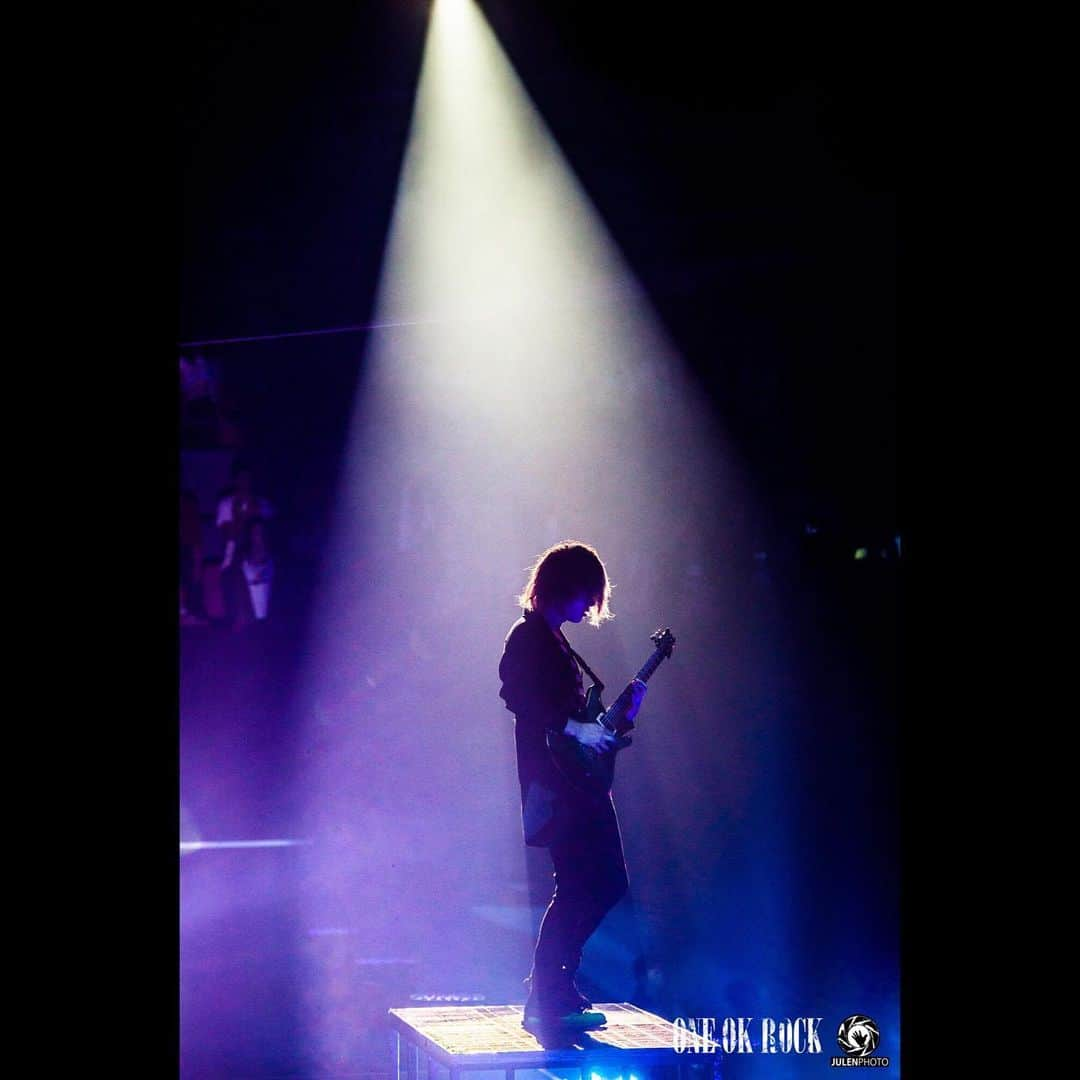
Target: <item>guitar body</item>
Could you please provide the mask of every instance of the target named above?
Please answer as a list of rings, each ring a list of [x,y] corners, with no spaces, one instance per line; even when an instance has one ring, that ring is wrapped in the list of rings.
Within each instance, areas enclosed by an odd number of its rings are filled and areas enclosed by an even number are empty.
[[[547,732],[547,743],[553,758],[560,771],[578,790],[600,798],[610,792],[613,783],[615,758],[618,748],[602,752],[593,747],[584,745],[573,736],[554,732]],[[585,705],[580,714],[574,718],[580,722],[598,723],[605,712],[599,688],[594,685],[588,689]],[[633,725],[623,725],[627,731]]]
[[[575,788],[594,797],[605,797],[610,791],[613,783],[616,752],[632,744],[627,734],[635,725],[625,717],[631,703],[630,686],[623,691],[610,709],[605,710],[601,699],[602,687],[594,684],[587,691],[585,705],[575,720],[586,723],[599,723],[620,738],[612,749],[603,751],[585,745],[569,734],[547,732],[547,746],[558,769]],[[635,678],[646,683],[664,658],[670,657],[676,640],[669,629],[655,631],[650,639],[657,647]]]

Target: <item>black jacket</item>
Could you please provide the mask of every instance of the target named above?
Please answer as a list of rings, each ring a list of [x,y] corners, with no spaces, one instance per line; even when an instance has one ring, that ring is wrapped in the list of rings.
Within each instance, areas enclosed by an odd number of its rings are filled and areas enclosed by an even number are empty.
[[[527,845],[547,846],[567,821],[579,799],[554,764],[546,745],[546,731],[563,732],[567,720],[581,709],[585,701],[579,667],[576,662],[561,646],[542,616],[527,610],[508,632],[499,668],[501,683],[500,697],[515,716],[515,734],[518,774],[521,792],[523,834]]]

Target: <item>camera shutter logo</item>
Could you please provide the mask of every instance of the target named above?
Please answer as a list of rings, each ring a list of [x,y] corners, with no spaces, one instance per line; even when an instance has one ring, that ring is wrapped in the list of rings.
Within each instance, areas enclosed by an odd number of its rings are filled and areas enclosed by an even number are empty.
[[[840,1046],[847,1054],[862,1057],[870,1056],[878,1046],[880,1039],[880,1031],[875,1021],[864,1015],[857,1014],[848,1017],[839,1026],[837,1040]]]

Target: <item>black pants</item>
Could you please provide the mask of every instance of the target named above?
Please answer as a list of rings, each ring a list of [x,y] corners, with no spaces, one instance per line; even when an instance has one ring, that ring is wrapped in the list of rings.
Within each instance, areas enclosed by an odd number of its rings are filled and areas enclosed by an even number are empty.
[[[584,800],[571,807],[559,837],[549,848],[554,866],[555,890],[542,920],[534,953],[531,983],[533,991],[541,993],[563,987],[578,969],[584,945],[608,912],[627,891],[628,882],[617,818],[612,800],[609,796],[600,801]]]

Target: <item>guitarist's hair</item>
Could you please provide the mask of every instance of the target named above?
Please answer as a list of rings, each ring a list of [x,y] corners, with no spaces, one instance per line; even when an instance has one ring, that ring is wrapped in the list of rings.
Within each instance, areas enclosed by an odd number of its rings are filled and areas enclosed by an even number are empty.
[[[541,554],[530,569],[526,586],[516,600],[526,610],[537,610],[539,606],[553,602],[562,602],[582,591],[590,596],[593,602],[587,616],[589,623],[598,627],[603,621],[615,617],[609,606],[611,587],[606,570],[596,550],[584,542],[564,541],[550,547]]]

